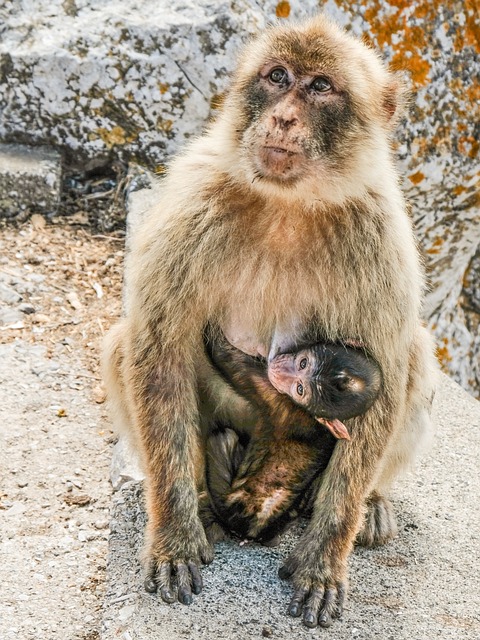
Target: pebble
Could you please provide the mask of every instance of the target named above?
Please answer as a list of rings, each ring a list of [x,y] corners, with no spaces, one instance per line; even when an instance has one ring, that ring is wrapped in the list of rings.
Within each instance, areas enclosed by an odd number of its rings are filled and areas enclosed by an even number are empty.
[[[18,310],[23,313],[28,315],[31,314],[35,313],[36,309],[35,308],[32,304],[28,303],[23,303],[19,305]]]
[[[27,486],[28,486],[28,481],[24,480],[19,480],[18,482],[17,480],[17,485],[19,488],[23,488]]]

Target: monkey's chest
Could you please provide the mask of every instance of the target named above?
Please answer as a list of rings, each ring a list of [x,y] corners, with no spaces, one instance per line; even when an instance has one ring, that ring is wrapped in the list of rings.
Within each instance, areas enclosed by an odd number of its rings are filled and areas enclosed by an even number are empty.
[[[332,247],[320,242],[314,247],[298,249],[301,244],[295,235],[293,246],[287,241],[288,251],[278,245],[274,252],[271,246],[262,251],[240,254],[242,259],[234,265],[228,291],[224,291],[224,308],[222,328],[230,343],[248,354],[264,356],[268,353],[274,333],[294,336],[314,319],[326,327],[329,335],[344,335],[355,337],[359,332],[359,325],[365,318],[365,308],[375,308],[370,302],[370,291],[374,291],[373,282],[375,278],[373,269],[362,275],[359,271],[358,261],[341,258],[339,252],[332,252]]]

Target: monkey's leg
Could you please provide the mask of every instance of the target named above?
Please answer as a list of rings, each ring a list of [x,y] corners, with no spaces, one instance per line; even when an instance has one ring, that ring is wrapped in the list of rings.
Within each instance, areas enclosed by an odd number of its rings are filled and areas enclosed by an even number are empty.
[[[369,547],[373,547],[383,545],[395,537],[397,533],[397,526],[396,519],[393,507],[389,500],[374,490],[366,500],[366,510],[365,519],[362,527],[356,538],[356,543],[362,546]]]
[[[122,369],[124,358],[123,346],[124,328],[121,322],[110,329],[106,336],[103,344],[102,365],[102,376],[107,392],[107,398],[110,412],[111,412],[115,431],[121,436],[126,437],[130,443],[133,450],[140,454],[140,449],[138,441],[132,427],[132,419],[126,403],[126,397],[122,377]]]
[[[231,490],[233,481],[243,458],[245,449],[240,443],[238,435],[232,429],[225,429],[212,434],[208,437],[206,450],[207,454],[207,465],[206,474],[208,491],[200,496],[200,516],[206,532],[207,538],[212,544],[225,538],[225,531],[228,527],[228,522],[222,521],[217,514],[217,511],[224,512],[226,499]]]
[[[410,366],[407,393],[408,413],[404,426],[395,433],[390,442],[372,492],[366,501],[366,513],[364,523],[357,537],[356,543],[368,547],[380,546],[391,540],[397,533],[397,524],[392,504],[386,497],[395,479],[413,465],[418,457],[430,444],[433,430],[430,417],[432,402],[437,382],[438,367],[434,354],[433,340],[424,327],[418,327],[410,354]]]

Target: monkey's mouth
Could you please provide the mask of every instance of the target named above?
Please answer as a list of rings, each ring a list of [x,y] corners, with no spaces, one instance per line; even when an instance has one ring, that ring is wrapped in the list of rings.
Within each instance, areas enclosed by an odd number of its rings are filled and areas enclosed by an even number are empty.
[[[260,172],[264,177],[285,180],[289,180],[296,177],[301,171],[303,160],[303,155],[299,150],[295,150],[281,146],[269,145],[260,146],[258,153],[258,163]]]

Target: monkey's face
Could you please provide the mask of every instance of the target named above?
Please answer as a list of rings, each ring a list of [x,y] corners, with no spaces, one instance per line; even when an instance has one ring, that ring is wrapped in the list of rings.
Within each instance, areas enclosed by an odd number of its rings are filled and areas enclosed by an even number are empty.
[[[355,118],[350,99],[332,75],[321,70],[308,72],[302,71],[286,60],[276,60],[267,63],[260,70],[257,77],[252,80],[247,90],[247,108],[250,125],[246,130],[243,139],[246,151],[255,173],[259,177],[277,182],[291,182],[302,178],[315,167],[319,169],[331,167],[340,161],[345,150],[345,142],[356,127]]]
[[[383,66],[372,51],[334,25],[322,19],[317,19],[298,29],[271,28],[245,51],[232,94],[240,113],[238,133],[241,152],[249,167],[253,179],[289,186],[309,177],[317,180],[334,175],[349,174],[352,163],[360,163],[365,154],[365,149],[387,133],[397,106],[394,79]]]

